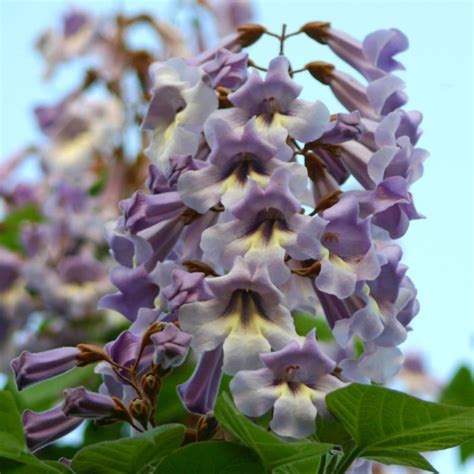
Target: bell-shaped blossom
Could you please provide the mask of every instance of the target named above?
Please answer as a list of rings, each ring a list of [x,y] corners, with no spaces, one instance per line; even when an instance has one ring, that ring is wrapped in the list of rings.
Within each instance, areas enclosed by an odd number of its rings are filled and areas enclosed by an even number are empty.
[[[171,280],[168,285],[163,287],[160,293],[160,297],[162,304],[170,314],[176,316],[172,319],[177,319],[177,313],[181,307],[185,304],[206,300],[214,297],[205,278],[205,273],[197,272],[190,273],[175,267],[171,272]]]
[[[150,275],[142,265],[135,268],[117,267],[111,271],[111,282],[120,290],[117,293],[105,296],[98,302],[98,308],[103,309],[105,308],[114,310],[120,313],[132,322],[136,319],[138,312],[141,308],[153,308],[155,299],[158,296],[159,288]]]
[[[226,49],[222,49],[218,51],[213,59],[202,66],[204,71],[205,71],[211,80],[211,84],[213,88],[222,87],[232,90],[239,88],[247,79],[247,72],[248,54],[245,52],[234,53]]]
[[[400,248],[395,245],[388,245],[378,250],[386,260],[381,266],[380,274],[374,280],[359,284],[354,294],[347,298],[341,300],[334,296],[317,291],[318,295],[327,319],[332,329],[337,341],[342,347],[346,347],[352,336],[356,335],[365,342],[369,342],[381,347],[394,347],[404,342],[407,336],[406,327],[416,313],[413,314],[412,309],[417,310],[417,306],[413,304],[416,299],[416,290],[410,286],[405,274],[407,270],[406,266],[400,264],[402,253]],[[399,316],[405,311],[411,312],[411,317],[400,321]]]
[[[81,386],[71,389],[66,389],[64,392],[64,402],[62,406],[63,413],[68,417],[89,418],[95,419],[106,418],[111,418],[118,413],[119,410],[117,405],[111,397],[90,391]]]
[[[377,79],[395,70],[404,69],[403,65],[393,58],[395,55],[408,49],[408,39],[402,32],[394,28],[378,30],[366,36],[362,43],[347,34],[333,29],[329,22],[312,22],[303,26],[301,30],[320,43],[327,44],[335,54],[352,66],[369,81]]]
[[[245,84],[227,97],[235,107],[218,111],[214,116],[222,117],[234,127],[241,127],[255,116],[257,129],[262,136],[273,144],[283,148],[289,157],[293,151],[285,145],[288,136],[305,143],[315,140],[321,136],[329,119],[329,112],[325,105],[318,101],[310,102],[298,99],[302,88],[292,80],[289,74],[289,61],[283,55],[271,60],[265,80],[261,78],[258,72],[254,71]]]
[[[393,176],[382,181],[371,191],[359,191],[347,192],[343,199],[349,196],[355,197],[358,200],[362,217],[372,216],[371,223],[386,230],[392,239],[397,239],[403,236],[406,232],[409,226],[410,221],[425,217],[418,213],[414,205],[412,195],[407,188],[407,183],[405,179],[399,176]]]
[[[231,208],[232,218],[221,224],[217,224],[206,230],[202,235],[201,246],[204,251],[204,259],[227,270],[231,268],[236,256],[244,256],[247,262],[255,264],[267,264],[272,280],[277,284],[282,283],[289,278],[289,270],[286,266],[284,260],[286,250],[294,248],[295,252],[297,234],[307,223],[310,218],[299,213],[301,205],[291,192],[289,187],[290,175],[286,169],[281,169],[274,172],[266,189],[262,190],[257,183],[251,182],[245,195],[236,205]]]
[[[384,384],[398,373],[403,364],[403,356],[401,350],[397,347],[382,347],[372,343],[365,343],[365,353],[359,358],[351,358],[345,359],[339,362],[339,366],[342,370],[341,376],[346,380],[366,384],[372,382],[380,384]]]
[[[326,412],[324,400],[327,393],[344,385],[340,380],[330,374],[336,367],[336,363],[322,352],[315,339],[315,333],[313,329],[301,345],[295,340],[279,351],[260,355],[265,367],[258,370],[245,370],[238,372],[231,382],[230,386],[237,408],[246,415],[252,417],[258,417],[273,409],[270,427],[276,434],[286,437],[303,438],[313,433],[315,429],[315,420],[318,411]]]
[[[27,445],[30,450],[34,452],[56,441],[74,430],[83,422],[83,418],[72,417],[68,417],[64,414],[61,405],[43,412],[34,412],[27,409],[23,414],[22,419]]]
[[[18,389],[21,390],[31,385],[48,379],[66,372],[77,366],[80,350],[75,347],[64,347],[37,353],[32,353],[24,351],[16,358],[11,361],[11,367],[15,375],[15,379]]]
[[[321,291],[335,295],[340,298],[346,298],[354,293],[357,281],[376,279],[380,271],[379,260],[370,234],[370,218],[361,218],[357,201],[352,196],[339,202],[322,213],[322,217],[317,216],[309,222],[305,228],[298,235],[297,243],[300,251],[305,252],[309,257],[320,261],[320,270],[315,280],[316,287]]]
[[[257,368],[262,365],[258,354],[268,352],[272,349],[279,349],[297,337],[291,315],[287,308],[282,305],[283,295],[272,283],[267,266],[260,264],[253,268],[246,263],[242,257],[238,257],[229,273],[223,276],[209,279],[208,284],[215,297],[207,301],[191,303],[182,306],[179,312],[179,320],[184,331],[194,336],[191,345],[196,352],[208,352],[223,344],[224,358],[223,372],[234,374],[240,370]]]
[[[291,171],[291,178],[290,187],[299,195],[306,184],[306,169],[296,163],[286,163],[280,160],[281,156],[277,148],[262,139],[257,130],[255,119],[250,120],[241,130],[234,130],[228,122],[220,119],[211,119],[206,126],[205,132],[211,151],[208,160],[209,165],[199,170],[184,173],[178,181],[178,190],[185,204],[195,210],[202,213],[220,202],[226,207],[233,204],[244,195],[251,179],[261,185],[265,187],[275,169],[284,168]]]
[[[178,386],[178,393],[183,403],[187,409],[193,413],[204,415],[213,410],[217,396],[222,376],[223,356],[223,349],[221,344],[214,349],[201,354],[193,374],[187,382]]]
[[[213,111],[217,109],[218,102],[215,92],[203,79],[201,72],[198,67],[189,65],[182,59],[174,58],[162,63],[156,63],[152,65],[150,71],[153,81],[152,98],[142,126],[143,130],[150,132],[151,143],[147,150],[148,156],[160,169],[166,171],[169,167],[169,157],[173,155],[194,155],[198,148],[203,123]]]
[[[184,360],[187,354],[192,337],[192,336],[180,330],[173,324],[170,323],[166,325],[165,329],[152,335],[151,338],[155,348],[154,358],[154,362],[159,365],[164,369],[179,366]]]
[[[365,86],[349,75],[338,70],[332,65],[324,62],[313,62],[306,65],[306,67],[311,74],[322,83],[329,85],[332,91],[341,104],[350,112],[358,110],[362,117],[378,121],[384,116],[393,111],[401,107],[407,102],[408,98],[403,91],[405,84],[401,79],[391,74],[386,75],[369,83],[369,85]]]

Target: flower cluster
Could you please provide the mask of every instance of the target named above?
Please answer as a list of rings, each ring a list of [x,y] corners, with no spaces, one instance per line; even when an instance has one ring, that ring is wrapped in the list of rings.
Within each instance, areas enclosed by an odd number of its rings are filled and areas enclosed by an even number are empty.
[[[1,237],[0,242],[0,372],[8,371],[7,362],[26,347],[31,351],[49,349],[60,344],[70,345],[85,340],[96,343],[104,343],[122,322],[120,316],[97,310],[98,300],[113,289],[108,274],[111,262],[107,247],[106,226],[118,217],[118,202],[142,185],[146,175],[147,164],[143,154],[139,128],[149,97],[150,78],[147,69],[154,61],[178,55],[190,57],[193,49],[201,53],[208,40],[196,23],[196,37],[185,41],[177,27],[145,14],[96,16],[74,7],[67,11],[58,26],[42,33],[37,46],[46,63],[47,77],[67,73],[62,66],[82,57],[84,67],[78,84],[55,103],[36,105],[33,116],[40,135],[33,145],[25,147],[0,166]],[[196,9],[195,19],[199,24],[206,9],[210,10],[223,29],[224,43],[237,49],[245,37],[245,32],[230,33],[249,13],[248,6],[219,1]],[[136,26],[152,31],[156,38],[156,49],[137,49],[130,36]],[[208,61],[209,74],[215,76],[216,85],[228,85],[218,75],[227,58],[219,56],[215,61]],[[24,162],[34,167],[34,176],[30,182],[24,182]],[[239,81],[226,73],[227,80]]]
[[[223,373],[233,377],[230,386],[238,410],[252,418],[272,411],[271,430],[282,437],[302,438],[314,432],[317,413],[326,414],[325,395],[351,381],[384,383],[399,371],[404,357],[399,349],[418,310],[415,288],[401,262],[402,251],[394,241],[404,235],[411,220],[419,218],[409,188],[421,175],[426,152],[416,147],[420,132],[421,113],[401,109],[407,100],[402,80],[392,73],[402,67],[393,56],[407,48],[407,40],[399,30],[381,30],[371,34],[361,43],[333,29],[328,23],[313,22],[292,35],[281,34],[280,54],[269,62],[268,68],[257,66],[239,46],[247,46],[267,32],[259,24],[240,27],[240,43],[231,35],[217,48],[190,59],[176,58],[151,65],[151,99],[142,125],[149,138],[147,153],[151,161],[146,192],[140,190],[119,204],[123,214],[109,237],[111,253],[118,264],[110,276],[118,292],[103,297],[98,306],[119,312],[131,322],[131,327],[102,349],[84,344],[40,354],[24,353],[12,363],[20,387],[55,375],[76,366],[96,362],[103,381],[98,395],[80,387],[66,392],[64,405],[44,414],[25,413],[26,434],[34,450],[63,435],[86,418],[129,421],[135,429],[144,430],[153,425],[155,404],[162,377],[183,361],[189,346],[198,358],[194,374],[177,389],[187,410],[204,416],[212,411]],[[326,45],[367,79],[364,85],[327,63],[311,62],[297,71],[284,54],[284,40],[302,33]],[[330,88],[346,111],[332,114],[322,102],[299,99],[303,89],[294,78],[305,71]],[[302,335],[293,317],[300,311],[324,315],[338,346],[327,351],[314,330]],[[362,188],[343,190],[343,185],[352,175]]]

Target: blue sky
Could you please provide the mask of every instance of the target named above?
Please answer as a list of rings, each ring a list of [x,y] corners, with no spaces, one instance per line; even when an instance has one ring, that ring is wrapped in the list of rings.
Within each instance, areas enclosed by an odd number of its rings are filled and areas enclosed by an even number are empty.
[[[405,350],[424,350],[433,375],[446,378],[461,362],[472,362],[474,341],[473,268],[473,124],[472,29],[473,7],[471,2],[373,1],[369,2],[309,1],[294,0],[286,1],[257,0],[257,19],[271,30],[279,31],[283,22],[287,23],[290,33],[309,20],[331,21],[334,27],[360,38],[379,28],[397,27],[406,33],[410,40],[410,50],[399,57],[408,69],[400,74],[406,82],[410,101],[407,108],[421,110],[424,115],[423,128],[425,132],[418,145],[432,152],[425,168],[425,175],[412,189],[417,207],[428,218],[413,223],[402,243],[405,263],[410,266],[409,275],[417,285],[422,310],[414,322]],[[56,0],[0,0],[1,33],[0,40],[1,62],[0,87],[0,159],[36,137],[37,133],[30,115],[32,103],[53,101],[74,83],[74,67],[61,70],[58,78],[46,84],[41,81],[42,62],[31,46],[38,32],[55,22],[69,2]],[[349,73],[349,68],[336,60],[325,47],[301,36],[288,41],[286,51],[295,68],[314,60],[328,60]],[[75,0],[74,4],[87,6],[96,11],[117,10],[121,7],[128,11],[151,11],[165,15],[171,11],[166,0],[100,1]],[[342,109],[324,87],[317,84],[306,74],[297,78],[305,85],[305,98],[323,100],[334,113]],[[251,57],[259,64],[263,64],[277,54],[277,45],[269,37],[250,50]],[[453,472],[454,455],[441,454],[438,463],[441,472]]]

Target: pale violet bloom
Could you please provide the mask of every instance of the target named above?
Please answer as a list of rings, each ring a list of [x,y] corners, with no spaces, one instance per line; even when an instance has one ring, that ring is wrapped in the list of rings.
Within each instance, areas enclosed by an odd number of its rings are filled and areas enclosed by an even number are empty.
[[[255,70],[250,76],[246,83],[235,92],[229,95],[229,99],[235,107],[218,111],[214,116],[223,118],[236,127],[241,127],[255,116],[258,132],[273,144],[284,148],[289,157],[292,153],[292,149],[285,144],[288,136],[305,143],[315,140],[321,136],[330,117],[327,107],[319,101],[311,102],[299,99],[302,87],[292,80],[289,73],[289,60],[283,56],[279,56],[270,62],[265,80]]]
[[[292,317],[288,309],[282,304],[283,295],[272,283],[267,267],[263,264],[252,267],[246,263],[242,257],[238,257],[229,273],[221,277],[209,278],[208,283],[216,298],[183,305],[179,312],[179,320],[183,331],[194,336],[190,346],[198,353],[212,351],[223,344],[224,355],[223,372],[234,375],[240,370],[261,368],[260,354],[280,349],[297,338]]]
[[[323,212],[321,216],[315,216],[298,235],[297,243],[300,251],[305,252],[308,256],[320,262],[320,270],[315,280],[316,289],[334,295],[340,298],[347,298],[354,293],[358,281],[375,279],[380,272],[380,262],[371,237],[370,218],[361,218],[357,201],[352,197],[347,197]]]
[[[273,173],[268,185],[264,191],[256,182],[251,182],[245,195],[237,204],[230,209],[233,216],[223,223],[219,223],[207,229],[202,235],[201,246],[204,252],[204,259],[227,270],[231,268],[236,257],[240,255],[245,257],[248,262],[265,264],[268,268],[272,281],[276,284],[281,284],[289,278],[290,272],[285,263],[286,252],[297,253],[296,243],[298,232],[303,229],[311,218],[300,213],[301,205],[291,192],[290,187],[291,174],[285,169],[279,169]]]
[[[251,119],[242,129],[235,130],[228,122],[218,119],[211,119],[205,127],[205,135],[211,150],[208,159],[208,165],[200,169],[188,171],[181,176],[178,182],[178,190],[185,204],[201,213],[205,212],[211,207],[221,202],[225,207],[236,203],[247,191],[250,179],[265,188],[274,170],[281,168],[291,171],[290,188],[299,197],[307,188],[307,173],[304,167],[295,162],[289,163],[283,162],[281,150],[264,140],[258,132],[255,119]]]
[[[327,393],[344,386],[343,382],[331,374],[336,367],[336,363],[322,352],[315,339],[314,329],[307,336],[302,344],[294,341],[279,351],[261,355],[261,359],[265,367],[258,370],[244,370],[236,374],[230,385],[236,406],[244,414],[251,417],[260,417],[273,408],[273,414],[270,426],[273,432],[283,437],[303,438],[312,434],[315,429],[315,421],[318,411],[328,414],[325,405],[325,397]]]
[[[153,82],[152,97],[142,126],[143,130],[150,132],[151,143],[147,149],[148,157],[163,171],[167,171],[169,167],[169,158],[173,155],[194,155],[198,148],[203,124],[210,114],[216,110],[218,105],[217,97],[214,91],[203,79],[201,68],[187,64],[185,60],[178,58],[174,58],[164,62],[157,62],[151,66],[150,71]]]

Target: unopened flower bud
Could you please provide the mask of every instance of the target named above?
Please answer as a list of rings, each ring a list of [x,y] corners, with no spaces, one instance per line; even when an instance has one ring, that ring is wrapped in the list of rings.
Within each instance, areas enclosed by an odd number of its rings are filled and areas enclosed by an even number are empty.
[[[152,373],[147,373],[142,377],[141,384],[142,388],[145,393],[150,399],[150,400],[154,400],[160,389],[161,385],[161,380],[156,374]]]
[[[149,420],[150,408],[151,408],[149,402],[141,398],[134,398],[129,405],[129,410],[131,415],[137,420],[145,427],[147,426]]]
[[[329,63],[321,61],[315,61],[305,65],[305,69],[316,79],[322,83],[328,85],[332,76],[332,72],[335,70],[335,66]]]
[[[32,353],[24,351],[16,358],[12,360],[11,367],[15,374],[16,383],[19,390],[38,382],[48,379],[66,372],[75,367],[81,365],[78,361],[80,356],[80,351],[74,347],[63,347],[59,348],[37,353]]]
[[[251,23],[253,24],[248,24],[240,25],[237,29],[238,33],[240,34],[239,39],[240,44],[244,47],[247,47],[253,44],[260,39],[261,36],[266,32],[266,28],[261,25]]]
[[[113,417],[116,413],[118,411],[115,403],[111,397],[101,394],[92,392],[87,390],[83,387],[78,387],[73,389],[66,389],[64,392],[65,400],[62,407],[63,411],[66,416],[76,416],[82,418],[106,418]]]
[[[300,31],[305,33],[306,35],[322,44],[326,44],[326,39],[331,23],[327,22],[314,21],[307,23],[300,28]]]

